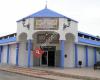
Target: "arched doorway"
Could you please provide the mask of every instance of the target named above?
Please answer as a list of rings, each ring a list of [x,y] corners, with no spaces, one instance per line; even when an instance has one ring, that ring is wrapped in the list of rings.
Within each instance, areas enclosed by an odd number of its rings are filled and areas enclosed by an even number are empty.
[[[75,38],[75,35],[71,33],[68,33],[64,36],[66,37],[66,41],[69,42],[74,42]]]
[[[67,57],[65,59],[65,66],[68,67],[74,67],[74,47],[75,35],[71,33],[68,33],[64,36],[66,37],[65,46],[65,55],[67,55]]]
[[[19,48],[19,66],[27,66],[28,61],[28,57],[27,44],[27,33],[24,32],[22,33],[18,36]]]
[[[19,42],[23,42],[27,41],[27,33],[24,32],[22,33],[18,36],[18,40]]]
[[[34,33],[32,37],[33,37],[33,48],[35,49],[36,48],[40,48],[44,50],[44,54],[40,57],[42,58],[37,59],[34,55],[34,62],[35,66],[53,66],[51,67],[55,66],[56,62],[55,58],[56,52],[56,51],[59,47],[59,34],[53,31],[39,31],[35,33]]]

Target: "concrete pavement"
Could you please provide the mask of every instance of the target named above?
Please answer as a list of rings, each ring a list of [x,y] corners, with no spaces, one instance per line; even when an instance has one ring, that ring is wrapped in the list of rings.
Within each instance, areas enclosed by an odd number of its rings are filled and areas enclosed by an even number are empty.
[[[37,67],[27,68],[12,66],[7,66],[9,65],[5,66],[0,66],[0,70],[7,71],[11,72],[25,75],[39,78],[43,78],[49,80],[47,79],[62,80],[68,80],[66,79],[71,80],[82,80],[82,79],[86,80],[90,79],[88,80],[100,80],[100,70],[93,70],[93,68],[74,68],[70,69],[72,68],[67,69],[69,68],[65,69],[53,68],[44,67],[46,68],[42,67],[44,68],[40,67]]]
[[[7,72],[3,71],[0,71],[0,80],[48,80],[46,79],[38,78],[27,76],[22,75],[14,73]]]
[[[71,77],[75,78],[84,79],[96,80],[100,80],[100,70],[98,69],[99,70],[95,70],[92,68],[67,68],[63,69],[55,68],[51,68],[45,67],[47,68],[41,68],[39,67],[37,68],[37,67],[33,69],[35,69],[44,70],[49,72],[52,73],[59,75]]]
[[[41,79],[48,80],[83,80],[81,79],[80,79],[69,77],[62,76],[50,73],[48,71],[36,69],[26,68],[18,67],[14,66],[10,66],[6,65],[7,66],[0,66],[0,70],[3,71],[5,71],[19,74],[27,76],[36,77],[34,78],[39,78],[41,80]]]

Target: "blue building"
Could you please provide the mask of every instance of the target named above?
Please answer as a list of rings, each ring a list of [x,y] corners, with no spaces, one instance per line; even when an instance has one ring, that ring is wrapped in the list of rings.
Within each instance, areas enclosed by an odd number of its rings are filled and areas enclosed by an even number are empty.
[[[47,8],[45,8],[24,18],[17,21],[17,32],[12,34],[0,37],[0,64],[17,65],[15,66],[32,67],[36,66],[49,67],[59,67],[63,68],[72,67],[79,67],[79,62],[82,62],[82,67],[93,67],[94,64],[98,61],[100,61],[100,55],[98,49],[100,49],[100,38],[97,37],[86,33],[80,32],[78,30],[78,21],[74,20],[56,12],[51,10]],[[37,58],[35,54],[32,52],[39,48],[43,50],[45,52]]]

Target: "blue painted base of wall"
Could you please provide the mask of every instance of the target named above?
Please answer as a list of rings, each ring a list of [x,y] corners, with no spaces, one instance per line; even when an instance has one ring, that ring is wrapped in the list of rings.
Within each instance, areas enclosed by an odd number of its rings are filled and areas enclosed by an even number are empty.
[[[64,68],[64,48],[65,50],[64,40],[61,40],[61,46],[60,44],[61,53],[60,64],[61,68]]]
[[[86,67],[88,67],[88,47],[86,45],[85,49],[86,53]]]
[[[30,64],[31,56],[31,40],[28,40],[28,67],[30,67],[30,66],[31,62]]]
[[[75,44],[75,66],[77,69],[78,61],[78,55],[77,44]]]
[[[18,64],[19,52],[19,43],[17,43],[16,46],[16,66],[20,65]]]
[[[7,45],[7,64],[9,64],[9,45]]]

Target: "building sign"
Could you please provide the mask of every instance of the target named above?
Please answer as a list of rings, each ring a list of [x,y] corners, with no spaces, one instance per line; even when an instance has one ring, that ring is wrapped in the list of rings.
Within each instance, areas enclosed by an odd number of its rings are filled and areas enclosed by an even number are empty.
[[[56,50],[56,46],[40,46],[41,49],[45,51],[55,51]]]
[[[44,50],[43,50],[40,48],[36,48],[33,52],[33,53],[36,58],[40,58],[42,55],[43,53],[44,55]]]
[[[57,30],[59,25],[59,19],[57,18],[35,18],[34,21],[34,29],[37,30]]]

